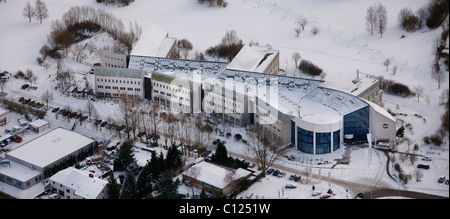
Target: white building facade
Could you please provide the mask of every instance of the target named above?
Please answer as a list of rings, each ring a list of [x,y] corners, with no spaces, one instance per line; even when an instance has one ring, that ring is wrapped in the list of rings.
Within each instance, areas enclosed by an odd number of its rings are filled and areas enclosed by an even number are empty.
[[[97,97],[110,98],[118,98],[122,95],[126,95],[128,97],[132,97],[140,99],[144,99],[144,79],[145,71],[132,69],[128,69],[105,67],[95,67],[95,93]]]

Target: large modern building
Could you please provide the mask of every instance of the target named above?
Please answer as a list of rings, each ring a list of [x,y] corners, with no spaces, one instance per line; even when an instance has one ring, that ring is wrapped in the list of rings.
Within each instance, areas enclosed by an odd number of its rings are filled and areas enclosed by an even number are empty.
[[[227,63],[208,61],[201,61],[138,56],[130,56],[129,68],[148,71],[148,82],[143,86],[153,91],[149,98],[157,101],[161,104],[175,108],[180,105],[191,112],[200,112],[209,113],[222,119],[243,126],[250,124],[260,126],[270,133],[272,137],[283,145],[292,144],[299,150],[306,153],[317,154],[331,153],[340,148],[343,143],[358,143],[379,140],[394,140],[396,128],[395,120],[383,109],[379,106],[382,101],[382,92],[378,86],[378,81],[374,78],[358,73],[354,79],[347,75],[344,80],[350,79],[349,83],[335,82],[330,82],[249,71],[228,68]],[[183,98],[190,98],[190,102],[176,103],[180,95],[189,95]]]
[[[187,60],[168,57],[160,54],[161,48],[167,48],[163,42],[168,33],[152,25],[150,26],[157,31],[151,36],[142,38],[129,57],[128,69],[146,72],[142,81],[144,93],[141,97],[152,100],[177,112],[207,113],[231,123],[243,126],[252,124],[261,128],[282,146],[291,144],[303,152],[313,154],[331,153],[339,149],[342,144],[384,140],[394,141],[397,123],[382,107],[382,92],[379,88],[379,81],[368,74],[357,72],[346,75],[337,73],[335,77],[325,81],[286,76],[279,74],[279,52],[269,47],[255,46],[244,46],[234,59],[230,62]]]

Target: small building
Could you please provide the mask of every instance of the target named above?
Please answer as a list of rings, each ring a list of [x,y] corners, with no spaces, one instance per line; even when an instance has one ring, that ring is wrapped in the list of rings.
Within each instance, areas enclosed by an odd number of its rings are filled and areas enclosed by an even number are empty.
[[[229,169],[211,163],[205,162],[201,162],[192,166],[182,174],[183,182],[189,182],[192,186],[209,192],[216,193],[223,195],[227,195],[237,189],[240,182],[250,177],[252,172],[241,168],[235,169]]]
[[[46,121],[41,119],[39,119],[33,122],[29,123],[29,128],[33,131],[37,133],[39,133],[50,128],[50,126],[49,122]]]
[[[2,126],[6,124],[10,121],[10,112],[7,110],[0,107],[0,126]]]
[[[49,179],[49,184],[52,189],[56,191],[58,195],[65,199],[103,199],[107,198],[107,189],[108,181],[93,176],[93,174],[85,171],[80,170],[70,167],[60,171],[51,177]]]

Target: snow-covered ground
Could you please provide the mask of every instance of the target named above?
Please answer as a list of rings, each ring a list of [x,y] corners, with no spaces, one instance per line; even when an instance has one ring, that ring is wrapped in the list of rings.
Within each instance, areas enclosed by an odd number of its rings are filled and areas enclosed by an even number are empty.
[[[440,124],[440,117],[445,110],[437,103],[443,89],[448,88],[448,70],[445,71],[446,77],[439,90],[436,82],[431,79],[431,65],[433,58],[433,41],[440,36],[442,29],[430,30],[426,29],[413,33],[407,33],[399,28],[397,19],[398,13],[403,7],[408,7],[415,11],[427,3],[422,0],[410,0],[380,1],[386,6],[388,13],[388,26],[383,38],[378,35],[371,35],[366,31],[364,18],[367,8],[380,0],[350,0],[344,1],[322,0],[228,0],[229,4],[226,8],[214,8],[198,5],[196,1],[178,0],[165,1],[157,0],[137,0],[128,7],[105,6],[92,0],[44,0],[48,7],[50,17],[41,24],[34,20],[30,22],[20,14],[26,0],[15,0],[0,3],[0,72],[7,71],[14,74],[19,70],[31,69],[38,77],[35,83],[38,89],[23,91],[20,86],[28,81],[12,78],[6,83],[5,90],[10,98],[17,99],[22,96],[38,100],[44,91],[53,91],[53,99],[49,105],[62,107],[69,106],[73,109],[83,109],[87,100],[68,97],[54,89],[55,85],[56,64],[51,62],[48,70],[38,65],[36,59],[39,55],[38,51],[46,42],[52,21],[60,18],[73,5],[87,5],[97,8],[103,8],[121,18],[125,25],[136,22],[144,28],[149,20],[166,29],[170,36],[180,39],[185,38],[192,42],[194,47],[190,54],[192,58],[195,51],[203,52],[209,47],[218,44],[226,31],[235,30],[244,43],[256,41],[263,45],[269,44],[275,49],[280,50],[280,67],[288,71],[288,75],[305,76],[294,68],[294,62],[290,56],[295,52],[299,52],[303,59],[311,61],[323,69],[327,74],[326,80],[336,74],[356,74],[356,70],[398,81],[412,88],[419,85],[426,89],[419,103],[416,97],[404,98],[384,94],[385,109],[409,115],[394,117],[412,124],[413,130],[406,131],[406,135],[411,141],[410,146],[405,142],[398,146],[399,151],[412,151],[413,144],[418,144],[421,148],[413,153],[432,157],[430,170],[423,170],[424,175],[421,182],[417,182],[413,179],[405,186],[401,186],[388,177],[383,169],[387,158],[381,153],[372,149],[363,148],[352,152],[350,165],[339,165],[331,171],[331,177],[364,182],[366,178],[378,179],[388,186],[448,196],[449,186],[437,183],[439,176],[449,178],[449,140],[441,147],[422,144],[422,137],[433,134]],[[293,161],[284,160],[279,163],[305,172],[310,165],[314,174],[318,174],[317,162],[334,160],[343,156],[345,150],[341,149],[330,155],[311,156],[297,151],[289,152],[297,159]],[[279,198],[278,192],[288,180],[270,176],[248,189],[261,197]],[[80,64],[70,59],[64,62],[76,73],[75,81],[84,86],[84,76],[93,87],[93,75],[87,74],[92,64],[100,60],[95,52]],[[114,118],[115,104],[110,101],[93,102],[103,118]],[[295,37],[294,27],[298,17],[305,17],[310,21],[299,38]],[[294,190],[284,191],[284,198],[305,198],[301,191],[311,189],[311,184]],[[227,148],[231,152],[245,155],[243,144],[228,138]],[[94,42],[100,47],[111,45],[111,38],[105,33],[88,40]],[[408,160],[400,164],[404,172],[412,174],[417,164],[424,162],[419,159],[412,165]],[[382,63],[389,57],[392,62],[390,69],[397,65],[397,73],[387,72]],[[333,189],[341,199],[347,195],[344,188]],[[322,184],[325,185],[328,172],[324,170],[322,174]],[[310,32],[313,27],[319,28],[320,33],[315,35]],[[237,133],[243,133],[242,129],[231,129]],[[279,187],[270,184],[280,181]],[[418,113],[423,119],[413,115]]]

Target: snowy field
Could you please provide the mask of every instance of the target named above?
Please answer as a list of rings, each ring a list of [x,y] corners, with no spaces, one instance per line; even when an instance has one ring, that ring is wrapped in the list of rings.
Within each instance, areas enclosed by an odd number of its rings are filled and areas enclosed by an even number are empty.
[[[413,130],[406,131],[406,135],[411,141],[410,145],[419,144],[420,150],[415,153],[432,158],[430,170],[425,170],[421,182],[411,181],[403,186],[386,175],[385,167],[387,158],[381,152],[366,148],[352,151],[350,165],[339,165],[332,169],[322,170],[320,183],[316,176],[311,182],[326,192],[328,172],[332,178],[342,179],[360,182],[379,183],[391,188],[398,188],[440,195],[449,197],[449,186],[436,182],[441,177],[449,178],[449,140],[442,146],[423,145],[422,138],[435,132],[440,124],[440,117],[445,110],[438,104],[438,98],[444,88],[448,88],[448,69],[440,90],[430,76],[433,57],[432,42],[440,36],[442,29],[431,30],[423,29],[419,32],[409,33],[399,28],[397,19],[398,13],[403,7],[408,7],[415,11],[427,2],[423,0],[410,0],[380,1],[386,6],[388,13],[387,29],[382,39],[379,35],[371,35],[366,31],[364,18],[367,8],[380,0],[348,0],[344,1],[324,0],[228,0],[229,4],[226,8],[212,8],[199,5],[193,0],[173,0],[169,1],[155,0],[137,0],[128,7],[105,6],[92,0],[44,0],[48,7],[50,17],[41,24],[34,20],[30,22],[20,14],[26,0],[11,0],[0,4],[0,72],[8,71],[14,74],[19,70],[31,69],[38,77],[36,83],[37,89],[23,91],[20,86],[28,81],[11,77],[4,88],[7,96],[16,100],[22,96],[38,100],[46,90],[52,91],[54,99],[50,102],[50,106],[69,107],[73,109],[84,109],[87,100],[69,97],[54,89],[56,69],[54,62],[47,70],[37,64],[38,50],[46,43],[52,20],[58,19],[73,5],[87,5],[97,8],[103,8],[121,18],[125,25],[136,22],[144,28],[149,20],[169,31],[169,36],[181,39],[185,38],[193,43],[194,48],[188,56],[193,57],[195,51],[204,52],[207,48],[218,44],[226,31],[235,30],[244,43],[256,41],[263,45],[269,44],[275,49],[280,50],[280,68],[285,69],[289,75],[307,77],[294,68],[294,62],[290,56],[295,52],[299,52],[303,59],[309,60],[323,69],[327,76],[324,80],[332,78],[334,74],[341,73],[345,75],[356,74],[356,70],[400,82],[412,88],[419,85],[425,88],[424,94],[418,102],[416,97],[404,98],[384,94],[385,109],[409,115],[395,117],[413,125]],[[311,184],[306,185],[298,184],[297,189],[283,191],[282,187],[287,183],[293,183],[287,179],[291,173],[287,172],[285,178],[268,177],[255,184],[248,190],[259,197],[282,198],[311,198]],[[276,164],[308,172],[311,165],[311,173],[317,175],[320,168],[325,166],[316,163],[326,161],[332,162],[344,155],[344,146],[331,155],[310,156],[294,150],[288,153],[296,158],[292,161],[285,159]],[[69,59],[64,63],[76,72],[75,80],[79,85],[84,83],[84,77],[93,85],[93,75],[87,73],[93,64],[99,61],[97,54],[93,52],[82,64]],[[114,118],[115,103],[108,101],[96,101],[94,106],[103,118]],[[243,143],[226,138],[228,151],[246,156]],[[294,29],[296,20],[300,17],[305,17],[310,21],[298,39],[295,35]],[[111,45],[111,38],[105,33],[89,39],[100,47]],[[334,186],[333,190],[338,198],[354,197],[355,190],[349,195],[344,187]],[[400,164],[405,172],[412,173],[418,163],[425,163],[419,159],[413,165],[407,160]],[[387,58],[392,59],[391,67],[398,66],[397,74],[388,73],[382,63]],[[396,150],[405,152],[413,149],[403,142]],[[48,120],[53,120],[52,125],[60,124],[54,118],[53,114],[49,113]],[[99,138],[109,138],[106,132],[97,132]],[[320,32],[317,36],[310,32],[313,27],[319,28]],[[245,132],[240,129],[233,128],[232,134]],[[138,156],[145,161],[146,154],[139,152]],[[419,118],[413,114],[419,114],[424,118]],[[88,134],[97,133],[90,131],[84,131]],[[0,136],[4,134],[2,127]]]

